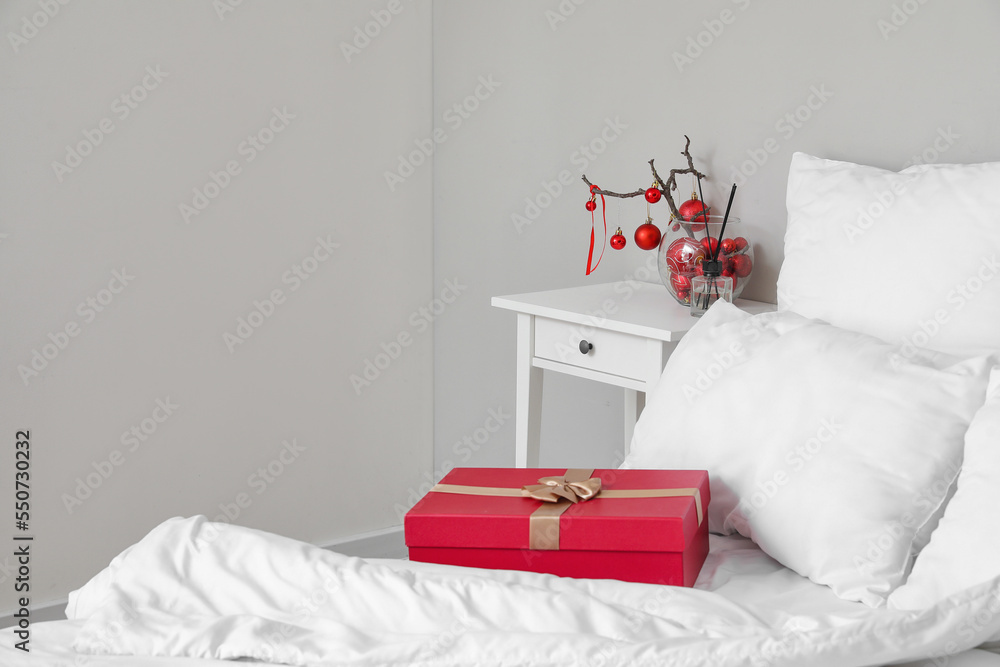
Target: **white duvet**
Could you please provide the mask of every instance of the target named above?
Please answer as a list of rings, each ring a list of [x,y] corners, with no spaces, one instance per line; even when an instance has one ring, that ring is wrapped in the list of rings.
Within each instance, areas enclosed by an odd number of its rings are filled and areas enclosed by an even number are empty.
[[[964,653],[1000,631],[1000,579],[982,583],[919,613],[874,609],[840,599],[764,556],[751,542],[738,538],[718,538],[696,589],[438,566],[398,561],[368,561],[344,556],[286,538],[196,518],[167,520],[70,597],[67,613],[76,634],[73,649],[82,654],[121,656],[165,656],[206,659],[255,659],[270,663],[301,665],[689,665],[809,665],[846,667],[934,659],[926,665],[983,665],[1000,663],[998,657],[978,650]],[[15,652],[0,649],[0,664],[15,664]],[[44,636],[36,631],[35,650]]]

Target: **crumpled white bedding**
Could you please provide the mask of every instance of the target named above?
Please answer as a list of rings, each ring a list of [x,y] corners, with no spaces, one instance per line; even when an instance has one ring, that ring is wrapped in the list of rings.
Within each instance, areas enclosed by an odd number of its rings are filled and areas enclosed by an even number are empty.
[[[971,649],[1000,631],[1000,580],[985,582],[920,613],[873,609],[837,598],[828,590],[780,566],[743,538],[713,538],[712,551],[695,590],[602,580],[577,580],[520,572],[499,572],[395,561],[368,561],[346,557],[283,537],[195,518],[167,520],[71,596],[66,621],[35,626],[33,650],[72,658],[64,643],[71,631],[76,633],[74,646],[80,653],[114,656],[165,656],[208,659],[250,658],[283,665],[618,665],[880,665],[932,658],[938,661],[913,664],[1000,665],[1000,656]],[[36,664],[5,640],[0,665]],[[87,665],[146,664],[130,659],[107,657]]]

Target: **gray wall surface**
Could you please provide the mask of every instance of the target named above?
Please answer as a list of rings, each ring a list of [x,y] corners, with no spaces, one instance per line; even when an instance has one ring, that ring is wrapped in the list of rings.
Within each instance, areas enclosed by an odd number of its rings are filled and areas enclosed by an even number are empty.
[[[2,340],[0,503],[7,518],[0,539],[11,545],[15,430],[31,429],[32,605],[59,600],[167,517],[199,513],[319,543],[399,524],[396,506],[429,474],[432,454],[432,326],[418,314],[433,300],[431,166],[424,163],[390,191],[385,176],[431,127],[431,7],[426,3],[400,3],[391,14],[385,2],[93,1],[61,4],[48,19],[36,0],[0,4],[0,26],[25,40],[7,38],[0,52],[0,304]],[[14,608],[11,547],[0,554],[0,611]]]

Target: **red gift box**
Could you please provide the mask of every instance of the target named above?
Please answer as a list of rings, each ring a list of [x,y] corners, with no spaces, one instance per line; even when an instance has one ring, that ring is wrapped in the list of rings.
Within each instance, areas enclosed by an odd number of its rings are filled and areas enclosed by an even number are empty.
[[[707,471],[456,468],[450,473],[408,512],[403,523],[410,560],[473,567],[520,570],[583,578],[610,578],[633,582],[693,586],[708,552],[707,510],[710,497]],[[590,478],[600,478],[600,491],[589,500],[579,497],[591,493],[594,484],[581,481]],[[525,495],[521,487],[528,487],[535,495],[559,502],[547,502]],[[576,494],[576,503],[561,497]]]

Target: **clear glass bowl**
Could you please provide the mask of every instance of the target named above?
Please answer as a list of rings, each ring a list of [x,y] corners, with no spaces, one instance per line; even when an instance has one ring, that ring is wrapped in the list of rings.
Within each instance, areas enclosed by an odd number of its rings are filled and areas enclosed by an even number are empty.
[[[708,257],[710,244],[715,247],[723,221],[723,216],[709,215],[707,222],[701,217],[693,222],[673,218],[664,230],[658,251],[658,270],[661,280],[673,297],[682,305],[690,305],[691,277],[702,274],[701,263]],[[718,258],[724,265],[723,275],[732,275],[734,282],[732,298],[738,298],[749,281],[752,273],[754,261],[752,244],[745,235],[739,218],[731,216],[728,220]]]

